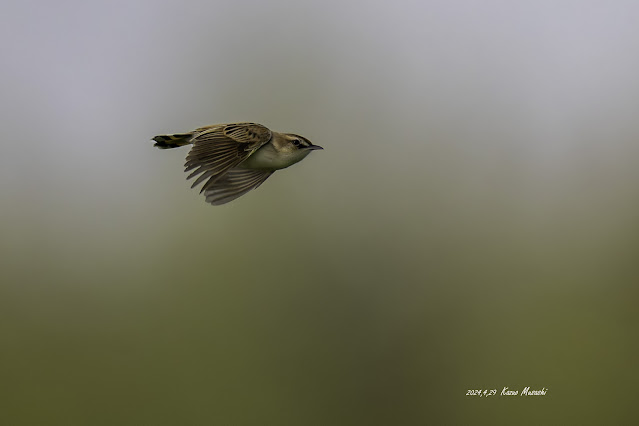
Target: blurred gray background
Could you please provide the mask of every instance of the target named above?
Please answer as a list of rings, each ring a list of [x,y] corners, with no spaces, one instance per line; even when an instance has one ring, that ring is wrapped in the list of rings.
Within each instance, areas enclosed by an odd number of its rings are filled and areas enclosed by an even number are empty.
[[[8,1],[0,14],[2,152],[0,156],[0,423],[10,425],[387,425],[536,423],[553,424],[623,424],[636,417],[639,220],[639,55],[639,5],[631,1],[216,1]],[[182,170],[187,148],[160,152],[149,138],[209,124],[252,120],[279,131],[299,133],[325,148],[300,164],[276,174],[259,189],[226,206],[212,207],[189,185]],[[519,389],[547,387],[546,397],[465,397],[467,389]]]

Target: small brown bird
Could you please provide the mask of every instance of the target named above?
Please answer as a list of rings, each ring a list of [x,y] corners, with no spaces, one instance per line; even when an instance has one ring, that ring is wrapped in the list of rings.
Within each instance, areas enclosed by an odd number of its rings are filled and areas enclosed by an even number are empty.
[[[186,156],[185,172],[194,170],[186,179],[198,176],[192,187],[204,182],[200,192],[204,194],[207,202],[213,205],[219,205],[227,203],[258,187],[277,170],[286,168],[302,160],[313,150],[324,149],[301,136],[293,134],[275,132],[262,125],[253,123],[234,123],[213,125],[199,128],[192,132],[157,136],[153,138],[156,147],[163,149],[174,148],[190,144],[194,145]]]

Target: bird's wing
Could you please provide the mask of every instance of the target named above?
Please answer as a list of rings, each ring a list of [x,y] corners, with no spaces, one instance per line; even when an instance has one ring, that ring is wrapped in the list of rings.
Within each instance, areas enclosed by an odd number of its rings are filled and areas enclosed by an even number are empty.
[[[261,125],[252,123],[239,123],[235,124],[217,125],[198,129],[192,140],[193,146],[186,158],[185,168],[186,172],[196,169],[186,178],[189,179],[200,175],[191,186],[194,187],[206,180],[201,190],[202,193],[230,169],[238,165],[263,145],[269,142],[272,137],[272,132],[267,128]]]
[[[228,172],[212,183],[209,187],[204,190],[204,194],[207,202],[213,205],[219,205],[227,203],[243,195],[259,186],[274,172],[270,171],[234,168],[229,170]]]

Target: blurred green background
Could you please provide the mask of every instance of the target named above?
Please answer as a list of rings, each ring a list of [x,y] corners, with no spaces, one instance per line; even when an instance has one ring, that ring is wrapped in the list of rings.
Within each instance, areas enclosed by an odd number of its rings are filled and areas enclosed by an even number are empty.
[[[638,380],[639,126],[639,6],[633,1],[292,1],[9,1],[0,16],[2,153],[0,159],[0,425],[263,425],[626,424],[636,418],[635,389]],[[165,151],[152,148],[151,136],[233,121],[255,121],[279,131],[299,133],[325,148],[300,164],[275,174],[261,188],[224,207],[212,207],[186,182],[182,167],[187,148]],[[467,389],[523,389],[548,388],[546,397],[468,397]]]

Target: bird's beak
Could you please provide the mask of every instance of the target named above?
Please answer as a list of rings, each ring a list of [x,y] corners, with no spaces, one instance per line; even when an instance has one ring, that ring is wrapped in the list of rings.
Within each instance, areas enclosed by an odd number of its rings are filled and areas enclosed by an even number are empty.
[[[322,147],[318,145],[311,144],[311,145],[306,148],[309,150],[323,150],[323,147]]]

